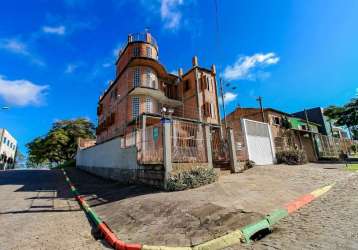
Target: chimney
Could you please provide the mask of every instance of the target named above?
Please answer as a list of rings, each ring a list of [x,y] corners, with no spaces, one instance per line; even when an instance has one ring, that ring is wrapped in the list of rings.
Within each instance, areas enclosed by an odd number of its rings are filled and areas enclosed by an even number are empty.
[[[216,75],[216,67],[214,63],[211,67],[211,70],[214,75]]]
[[[196,56],[194,56],[192,60],[192,63],[193,67],[199,66],[198,65],[198,57]]]
[[[132,42],[133,41],[133,37],[130,33],[130,35],[128,35],[128,42]]]
[[[180,68],[178,70],[178,76],[181,77],[183,76],[183,70],[184,69]]]

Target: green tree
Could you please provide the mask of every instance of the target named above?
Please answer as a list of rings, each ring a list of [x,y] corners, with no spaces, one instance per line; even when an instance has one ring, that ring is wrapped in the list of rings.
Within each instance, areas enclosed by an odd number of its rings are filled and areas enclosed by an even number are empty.
[[[346,104],[343,107],[331,106],[325,109],[324,114],[330,118],[330,119],[335,120],[335,125],[340,126],[346,126],[348,129],[353,139],[358,139],[358,98],[353,98]]]
[[[49,164],[61,164],[74,158],[77,150],[77,138],[94,139],[95,137],[95,125],[88,120],[89,119],[79,118],[78,119],[68,120],[63,120],[55,122],[49,132],[44,136],[36,138],[26,145],[29,151],[28,161],[28,165],[33,166],[39,166]]]

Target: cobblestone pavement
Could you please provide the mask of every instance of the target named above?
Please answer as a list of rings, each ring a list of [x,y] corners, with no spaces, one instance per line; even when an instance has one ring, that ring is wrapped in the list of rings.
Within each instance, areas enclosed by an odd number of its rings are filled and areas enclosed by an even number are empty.
[[[227,249],[325,249],[358,249],[358,173],[351,173],[348,177],[337,182],[333,189],[316,200],[281,221],[274,227],[274,231],[269,235],[251,245],[244,246],[240,245]]]
[[[191,190],[176,192],[164,192],[146,187],[138,186],[121,186],[115,183],[98,178],[76,169],[72,169],[67,172],[81,194],[84,194],[87,201],[102,219],[115,231],[119,238],[127,242],[140,243],[153,245],[184,246],[201,243],[225,234],[257,220],[267,213],[302,195],[329,184],[346,179],[351,174],[341,169],[343,165],[331,164],[309,164],[302,166],[289,166],[285,165],[265,166],[258,166],[242,173],[223,176],[215,183]]]
[[[91,234],[91,226],[85,215],[80,208],[72,196],[62,174],[59,170],[14,170],[10,171],[0,171],[0,250],[23,249],[86,249],[105,249],[101,242],[95,240]]]

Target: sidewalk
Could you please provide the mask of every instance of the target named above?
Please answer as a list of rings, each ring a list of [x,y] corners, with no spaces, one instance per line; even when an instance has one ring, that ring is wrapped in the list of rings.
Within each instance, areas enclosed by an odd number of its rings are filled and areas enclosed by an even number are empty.
[[[323,186],[347,177],[348,173],[340,168],[344,165],[313,164],[303,166],[288,166],[284,165],[268,166],[258,166],[241,174],[224,176],[216,183],[192,190],[169,193],[142,186],[122,186],[110,181],[104,180],[85,173],[76,169],[68,169],[67,173],[81,194],[102,219],[106,222],[122,241],[154,245],[179,246],[187,246],[200,243],[220,236],[258,220],[263,215],[301,195]]]

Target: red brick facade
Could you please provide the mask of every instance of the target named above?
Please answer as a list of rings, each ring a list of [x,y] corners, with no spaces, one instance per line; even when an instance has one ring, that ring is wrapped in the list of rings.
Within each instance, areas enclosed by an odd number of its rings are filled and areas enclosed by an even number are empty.
[[[158,59],[158,47],[154,39],[148,32],[140,34],[128,36],[128,41],[123,50],[119,52],[118,59],[116,63],[116,78],[100,98],[97,110],[98,118],[97,139],[97,143],[103,142],[112,138],[132,131],[135,127],[135,121],[140,120],[142,115],[146,114],[159,116],[162,107],[171,108],[174,110],[173,116],[178,117],[197,120],[205,123],[216,124],[220,124],[220,118],[218,106],[216,77],[215,66],[210,69],[199,67],[196,56],[193,59],[193,66],[187,73],[183,74],[180,68],[178,72],[178,76],[168,73],[163,65],[161,65]]]

